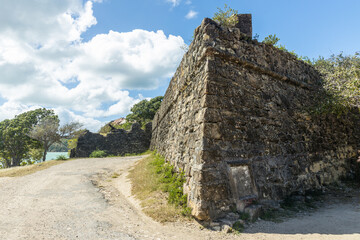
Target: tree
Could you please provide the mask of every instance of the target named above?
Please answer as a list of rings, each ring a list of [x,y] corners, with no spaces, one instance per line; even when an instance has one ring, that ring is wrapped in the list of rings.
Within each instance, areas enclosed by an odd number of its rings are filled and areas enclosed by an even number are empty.
[[[85,131],[85,129],[82,129],[82,124],[78,122],[71,122],[67,124],[60,128],[60,135],[61,135],[63,139],[67,139],[67,140],[66,144],[68,149],[72,149],[76,148],[78,139]],[[69,154],[70,152],[72,150],[69,150]]]
[[[59,129],[60,135],[63,139],[67,139],[78,138],[84,131],[84,129],[81,129],[83,126],[84,125],[78,122],[71,122],[64,125]]]
[[[33,126],[35,126],[39,121],[47,116],[52,115],[54,111],[43,108],[26,112],[16,116],[12,120],[7,119],[1,122],[0,123],[0,157],[4,163],[5,167],[20,166],[21,160],[27,158],[29,150],[32,148],[39,148],[41,144],[37,141],[31,138],[29,134]]]
[[[40,142],[41,142],[43,150],[43,157],[42,159],[43,163],[46,159],[46,156],[50,146],[55,143],[60,141],[62,136],[58,133],[59,129],[59,122],[58,116],[54,115],[41,119],[39,123],[32,128],[29,134],[30,137]]]
[[[160,106],[163,99],[163,96],[159,96],[148,100],[143,100],[136,104],[131,108],[131,113],[127,115],[125,119],[126,123],[118,124],[114,121],[112,121],[102,126],[98,132],[102,134],[106,134],[110,132],[115,128],[115,129],[119,129],[130,130],[133,123],[136,122],[140,123],[143,126],[147,123],[153,120],[154,117]]]
[[[323,86],[326,92],[326,95],[322,102],[320,110],[322,112],[328,112],[340,115],[347,112],[352,106],[360,106],[360,53],[356,53],[353,55],[346,56],[341,53],[338,55],[333,55],[327,59],[321,57],[313,63],[314,67],[323,75]]]
[[[66,124],[60,128],[59,120],[57,115],[53,115],[42,119],[38,124],[33,127],[30,133],[30,137],[38,141],[42,144],[43,151],[43,161],[45,161],[47,153],[50,147],[55,143],[61,142],[61,139],[68,139],[76,137],[79,132],[79,130],[83,125],[77,122],[73,122]]]
[[[36,149],[43,148],[43,161],[45,160],[48,149],[54,142],[58,142],[62,137],[71,137],[75,136],[81,126],[79,123],[71,123],[64,125],[59,131],[59,121],[58,117],[53,110],[48,110],[44,108],[29,111],[16,116],[12,120],[7,119],[1,122],[0,123],[0,158],[3,167],[7,167],[20,166],[22,160],[31,158],[30,149]]]
[[[238,22],[238,19],[237,14],[238,16],[238,11],[231,8],[226,5],[228,4],[224,4],[224,9],[222,9],[218,7],[218,12],[215,13],[212,19],[222,25],[229,27],[235,26]]]
[[[126,121],[129,122],[137,122],[143,125],[148,122],[152,121],[153,117],[154,118],[155,114],[160,107],[162,100],[163,100],[163,96],[159,96],[149,100],[149,101],[145,99],[134,105],[131,109],[131,113],[126,116]]]

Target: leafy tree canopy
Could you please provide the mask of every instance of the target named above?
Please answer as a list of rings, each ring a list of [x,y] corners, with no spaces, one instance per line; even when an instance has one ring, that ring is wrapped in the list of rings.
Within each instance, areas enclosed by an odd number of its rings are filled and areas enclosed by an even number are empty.
[[[270,35],[263,40],[263,43],[268,44],[292,54],[298,58],[298,60],[302,60],[316,68],[323,76],[323,81],[322,83],[324,90],[319,96],[319,103],[315,110],[316,113],[331,113],[339,116],[346,113],[354,106],[360,107],[360,54],[358,51],[353,55],[345,55],[341,53],[337,55],[333,55],[327,59],[323,57],[311,60],[307,57],[300,56],[293,51],[288,51],[284,45],[279,44],[280,39],[275,35]]]
[[[39,121],[39,123],[32,128],[29,134],[30,137],[40,142],[41,143],[44,150],[43,159],[43,161],[45,161],[48,150],[50,146],[56,142],[58,142],[61,140],[61,136],[58,132],[60,122],[57,115],[52,115],[44,118]]]
[[[320,112],[328,112],[339,115],[345,113],[353,106],[360,107],[360,53],[356,53],[353,55],[344,55],[341,53],[338,55],[333,55],[327,59],[321,57],[312,63],[317,70],[323,75],[323,84],[326,94],[319,109]]]
[[[75,122],[68,123],[60,128],[60,122],[57,115],[52,115],[44,118],[40,120],[38,124],[34,126],[30,132],[30,137],[37,140],[42,144],[42,148],[44,149],[43,160],[44,161],[46,160],[46,156],[49,149],[53,144],[61,142],[61,139],[66,139],[77,138],[82,131],[80,129],[82,126],[82,124]]]
[[[58,117],[53,110],[48,110],[44,108],[29,111],[16,116],[12,119],[7,119],[0,122],[0,158],[3,167],[19,166],[24,159],[31,159],[38,158],[38,150],[43,152],[43,160],[45,160],[47,152],[50,146],[56,142],[59,142],[61,138],[67,137],[71,137],[76,135],[81,125],[78,123],[70,123],[65,125],[59,129],[59,121]]]
[[[29,136],[31,129],[42,119],[48,116],[54,115],[54,111],[43,108],[26,112],[16,116],[14,119],[9,120],[7,119],[1,122],[0,123],[0,156],[3,160],[3,164],[5,167],[16,166],[20,166],[21,160],[28,157],[29,150],[32,148],[37,148],[42,147],[40,143]]]
[[[153,120],[152,119],[154,118],[155,114],[159,108],[163,99],[163,96],[159,96],[148,100],[143,100],[136,104],[131,108],[131,113],[126,116],[126,121],[129,122],[137,122],[143,125],[148,122]]]
[[[114,128],[118,129],[122,129],[129,130],[134,122],[138,122],[139,123],[143,126],[147,123],[153,120],[155,114],[160,107],[161,103],[163,99],[163,96],[159,96],[148,100],[143,100],[136,104],[131,108],[131,113],[126,116],[126,122],[122,124],[115,124],[112,122],[110,122],[104,125],[99,131],[99,133],[105,134],[109,132]]]

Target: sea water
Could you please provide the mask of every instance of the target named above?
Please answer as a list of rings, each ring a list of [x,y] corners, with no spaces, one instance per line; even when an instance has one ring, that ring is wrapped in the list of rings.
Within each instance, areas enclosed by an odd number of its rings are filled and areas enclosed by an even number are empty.
[[[69,156],[68,152],[48,152],[46,156],[46,161],[51,160],[55,160],[58,156],[63,155],[67,157],[68,159],[69,157]]]

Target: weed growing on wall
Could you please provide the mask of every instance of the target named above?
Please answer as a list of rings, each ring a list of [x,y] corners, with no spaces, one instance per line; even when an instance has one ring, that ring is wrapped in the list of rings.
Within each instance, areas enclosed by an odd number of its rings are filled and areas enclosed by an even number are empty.
[[[229,27],[234,26],[238,23],[238,19],[237,17],[238,11],[231,8],[226,5],[228,4],[224,4],[224,9],[222,9],[218,7],[218,12],[215,13],[212,19],[222,25]]]

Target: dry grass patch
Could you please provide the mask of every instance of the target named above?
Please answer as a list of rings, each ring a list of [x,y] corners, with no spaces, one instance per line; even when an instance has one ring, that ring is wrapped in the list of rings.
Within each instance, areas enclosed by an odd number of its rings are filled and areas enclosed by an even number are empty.
[[[155,164],[157,155],[152,153],[150,156],[143,159],[138,162],[130,172],[128,176],[132,183],[132,194],[141,201],[141,205],[144,213],[159,222],[169,222],[189,220],[189,214],[184,213],[184,209],[187,208],[182,206],[178,206],[169,203],[169,196],[168,192],[164,192],[164,189],[166,189],[167,183],[164,183],[162,174],[159,174],[158,168],[159,166]]]
[[[16,167],[4,169],[0,169],[0,177],[19,177],[35,173],[35,172],[43,170],[51,167],[65,162],[69,160],[50,160],[52,161],[48,161],[36,164],[23,166]]]

